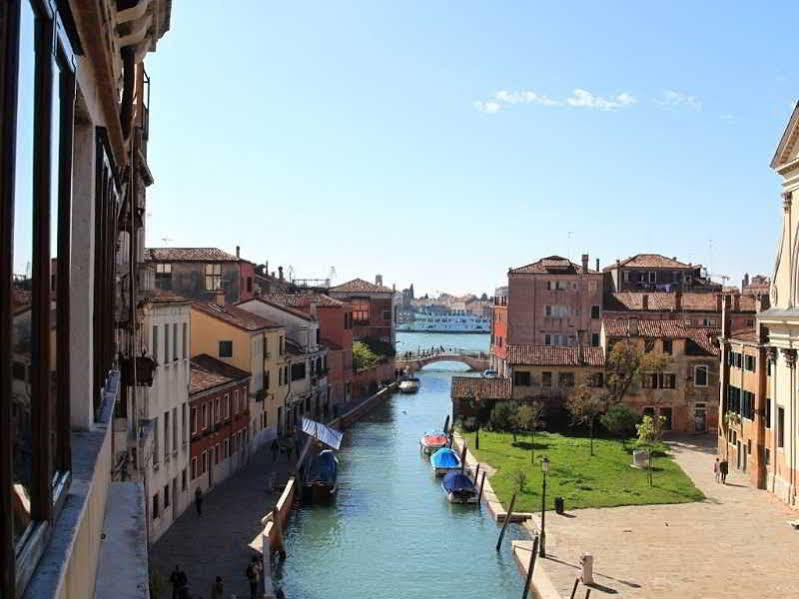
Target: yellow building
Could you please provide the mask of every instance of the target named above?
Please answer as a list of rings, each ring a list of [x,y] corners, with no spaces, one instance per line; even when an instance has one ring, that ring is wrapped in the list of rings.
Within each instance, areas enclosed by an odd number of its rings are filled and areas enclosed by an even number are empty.
[[[272,321],[234,306],[226,305],[220,293],[216,302],[198,302],[192,305],[191,356],[205,354],[250,373],[248,447],[253,451],[277,435],[279,410],[288,392],[288,382],[283,374],[287,367],[285,347],[285,329]]]

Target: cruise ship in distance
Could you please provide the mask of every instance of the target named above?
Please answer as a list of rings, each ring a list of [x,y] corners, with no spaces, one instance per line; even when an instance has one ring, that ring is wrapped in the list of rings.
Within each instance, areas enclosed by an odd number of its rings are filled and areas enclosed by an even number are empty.
[[[413,319],[398,325],[398,331],[409,332],[454,333],[490,333],[490,319],[464,311],[453,311],[448,313],[417,312],[413,315]]]

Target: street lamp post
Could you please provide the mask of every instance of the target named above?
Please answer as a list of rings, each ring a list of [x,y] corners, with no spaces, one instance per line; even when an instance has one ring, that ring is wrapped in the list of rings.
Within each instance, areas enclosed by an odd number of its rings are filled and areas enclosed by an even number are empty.
[[[545,455],[541,460],[541,465],[543,476],[542,498],[541,521],[541,525],[539,549],[539,557],[546,558],[545,545],[545,524],[546,502],[546,480],[549,464],[549,459]]]

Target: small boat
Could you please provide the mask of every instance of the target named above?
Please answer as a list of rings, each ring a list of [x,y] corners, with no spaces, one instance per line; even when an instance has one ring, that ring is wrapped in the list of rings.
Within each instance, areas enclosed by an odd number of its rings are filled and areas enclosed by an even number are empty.
[[[446,494],[449,502],[465,504],[478,502],[478,494],[475,486],[468,476],[460,472],[453,471],[446,474],[442,481],[442,487]]]
[[[431,464],[436,476],[442,476],[451,471],[459,470],[461,465],[460,459],[455,451],[447,447],[443,447],[431,455],[430,460]]]
[[[420,379],[413,377],[408,377],[400,382],[399,387],[399,391],[402,393],[411,394],[415,393],[419,390],[420,384]]]
[[[428,455],[447,445],[449,439],[445,433],[425,433],[420,440],[421,450]]]
[[[318,502],[328,500],[334,496],[337,490],[336,485],[338,461],[334,451],[329,449],[326,449],[319,452],[312,460],[309,468],[308,473],[303,485],[303,492],[306,499],[313,502]]]

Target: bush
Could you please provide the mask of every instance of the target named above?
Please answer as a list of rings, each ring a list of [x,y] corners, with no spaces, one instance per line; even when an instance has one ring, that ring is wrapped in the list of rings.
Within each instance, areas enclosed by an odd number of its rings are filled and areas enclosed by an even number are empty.
[[[611,434],[621,437],[627,437],[633,435],[636,431],[636,426],[641,420],[641,416],[634,410],[628,406],[623,404],[615,404],[600,418],[601,425]]]
[[[353,356],[353,367],[355,370],[359,370],[372,367],[378,364],[381,358],[371,350],[368,345],[360,341],[353,342],[352,352]]]
[[[465,432],[474,432],[478,427],[478,420],[474,417],[468,417],[464,419],[459,419],[458,423],[458,427]]]
[[[517,406],[515,402],[503,401],[497,403],[492,410],[490,418],[490,423],[492,430],[499,431],[510,431],[514,430],[514,423]]]

